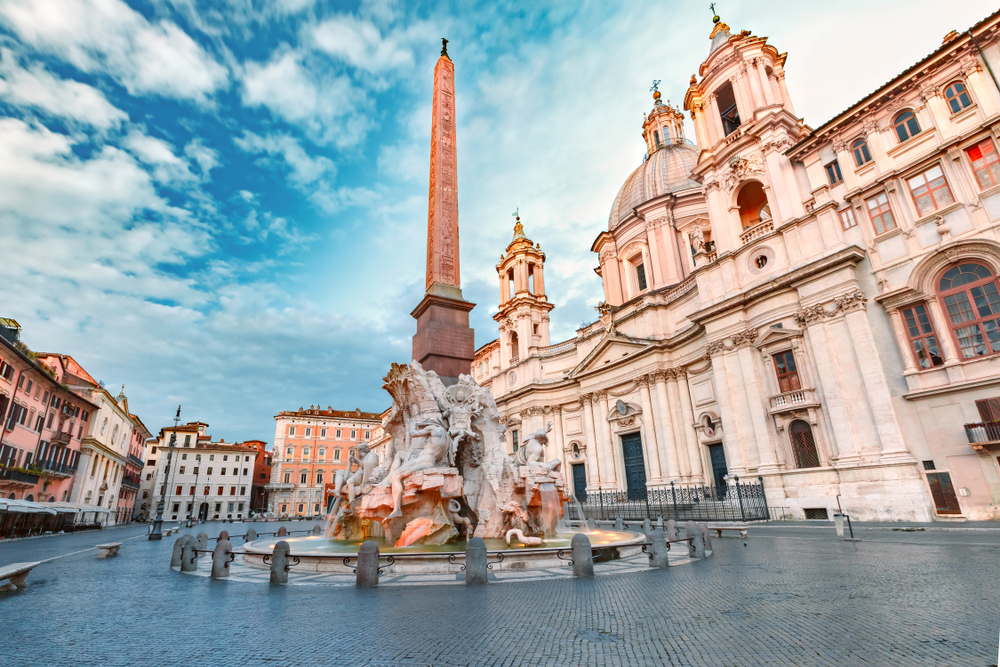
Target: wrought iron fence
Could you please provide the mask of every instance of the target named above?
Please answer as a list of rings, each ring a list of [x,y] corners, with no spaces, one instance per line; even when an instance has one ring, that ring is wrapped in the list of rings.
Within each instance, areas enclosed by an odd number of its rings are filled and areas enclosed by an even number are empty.
[[[636,491],[588,491],[584,498],[578,498],[585,517],[589,519],[618,519],[640,521],[645,518],[653,520],[662,515],[664,519],[674,519],[679,522],[690,520],[699,521],[745,521],[768,520],[770,516],[762,478],[758,477],[756,482],[741,482],[737,476],[728,487],[704,486],[680,486],[673,484],[661,487],[649,487]]]

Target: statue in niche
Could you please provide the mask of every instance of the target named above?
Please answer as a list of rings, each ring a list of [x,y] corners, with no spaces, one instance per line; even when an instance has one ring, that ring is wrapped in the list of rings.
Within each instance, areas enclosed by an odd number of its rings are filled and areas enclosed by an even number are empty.
[[[705,252],[705,240],[704,233],[700,226],[696,226],[689,236],[692,246],[695,250],[696,254]]]
[[[560,470],[562,462],[559,458],[548,462],[544,462],[545,452],[544,446],[548,441],[548,434],[552,428],[552,422],[548,422],[546,429],[540,429],[529,435],[523,446],[518,451],[518,461],[521,465],[536,466],[540,466],[552,470]]]
[[[394,505],[394,511],[385,518],[390,519],[402,516],[402,510],[403,480],[415,472],[435,467],[440,466],[450,453],[451,447],[451,438],[444,422],[439,416],[432,416],[412,426],[410,430],[411,439],[426,438],[426,443],[416,456],[397,466],[402,459],[398,456],[387,478],[382,484],[391,483]]]
[[[445,395],[448,405],[444,408],[443,417],[449,421],[448,434],[452,440],[448,455],[448,466],[454,466],[459,445],[463,442],[474,442],[480,440],[480,436],[472,428],[472,420],[481,412],[481,406],[474,388],[468,384],[473,381],[466,375],[459,383],[451,386],[446,390]]]

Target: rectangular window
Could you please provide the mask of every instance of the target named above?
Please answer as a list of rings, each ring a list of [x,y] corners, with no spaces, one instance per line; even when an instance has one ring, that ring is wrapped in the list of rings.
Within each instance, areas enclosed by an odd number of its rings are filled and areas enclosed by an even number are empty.
[[[1000,421],[1000,398],[991,398],[975,401],[982,422],[989,422]]]
[[[339,439],[342,437],[342,431],[341,429],[337,429],[335,435],[336,438]]]
[[[519,446],[519,432],[517,429],[513,429],[512,432],[513,451],[517,453]]]
[[[327,434],[327,430],[326,428],[322,428],[320,432],[320,436],[321,438],[325,438]]]
[[[233,486],[230,491],[230,495],[236,495],[236,488],[237,487]]]
[[[290,473],[291,472],[287,471],[284,473],[283,482],[285,484],[289,484],[290,482]]]
[[[19,377],[17,384],[17,387],[19,390],[22,389],[25,381],[25,377],[22,373]]]
[[[195,475],[199,474],[199,469],[198,467],[194,467],[193,472]]]
[[[179,469],[179,474],[184,474],[185,470],[185,466],[180,466]]]
[[[248,469],[244,467],[242,475],[247,475],[248,473]]]
[[[779,389],[780,394],[781,393],[797,390],[801,388],[798,376],[793,353],[790,349],[774,356],[774,362]]]
[[[341,451],[339,448],[334,450],[334,459],[335,461],[340,460],[341,456]]]
[[[943,361],[932,325],[929,318],[925,305],[921,304],[901,310],[912,350],[918,365],[923,369],[943,365]]]
[[[33,380],[29,379],[27,383],[26,393],[29,394],[31,393],[33,386]]]
[[[1000,160],[994,142],[989,138],[971,148],[966,150],[981,190],[987,189],[1000,184]]]
[[[318,471],[316,474],[316,482],[318,485],[322,485],[324,480],[324,475],[323,471]]]
[[[287,505],[283,504],[282,506],[281,504],[281,513],[283,513],[283,514],[287,512]]]
[[[187,459],[187,453],[183,453],[181,456],[182,461]]]
[[[196,491],[195,486],[190,486],[190,495],[194,496]]]
[[[156,446],[152,446],[151,449],[151,453],[155,453],[157,452],[157,448]]]
[[[296,431],[296,427],[294,426],[290,426],[289,429],[289,434],[290,436],[294,436]]]
[[[955,202],[940,166],[936,166],[907,180],[914,202],[921,218]]]
[[[224,476],[225,474],[226,476],[226,468],[222,468],[220,474]]]
[[[325,459],[326,453],[326,449],[322,447],[318,449],[318,457],[321,459]]]
[[[350,434],[350,438],[351,440],[355,440],[357,436],[356,435],[356,430],[351,430]]]
[[[212,467],[208,467],[207,474],[210,475],[213,473],[213,469]]]
[[[176,488],[176,492],[175,495],[181,495],[182,493],[182,486],[178,485]]]
[[[5,362],[0,365],[0,377],[9,382],[12,378],[14,374],[14,370],[12,366]]]
[[[209,486],[205,486],[204,489],[204,495],[207,496],[210,494],[210,488]]]
[[[307,483],[307,479],[308,473],[304,471],[300,474],[300,482],[301,484],[305,484]]]
[[[174,503],[173,506],[173,512],[177,512],[179,511],[180,503]]]
[[[298,504],[298,513],[300,513],[300,514],[304,512],[304,505],[302,504]]]
[[[310,427],[306,427],[305,432],[305,436],[310,438],[312,429]]]
[[[287,447],[286,450],[286,455],[287,457],[291,457],[293,456],[294,448],[292,447]]]
[[[370,431],[366,431],[365,434],[365,439],[367,440],[371,439],[371,433]]]
[[[189,447],[191,442],[191,437],[190,433],[185,435],[184,445],[185,447]]]
[[[826,165],[825,168],[830,185],[836,185],[844,181],[843,179],[840,167],[838,161],[834,160],[834,161]]]
[[[946,472],[926,473],[928,483],[930,487],[937,514],[961,514],[961,508],[959,504],[950,478],[950,474]]]
[[[224,491],[224,487],[220,486],[219,485],[217,495],[223,495]]]
[[[306,460],[309,458],[310,452],[310,448],[308,447],[303,447],[302,456],[303,459]]]
[[[637,283],[639,291],[647,289],[647,284],[644,266],[644,264],[638,264],[636,267]]]
[[[848,207],[838,213],[844,230],[857,226],[857,223],[852,208]]]
[[[881,193],[866,200],[868,210],[876,235],[882,234],[896,228],[896,224],[889,206],[886,194]]]
[[[48,391],[45,391],[41,401],[44,403],[48,403],[48,399],[49,395]],[[87,414],[85,411],[85,415]],[[86,417],[85,420],[86,422]]]

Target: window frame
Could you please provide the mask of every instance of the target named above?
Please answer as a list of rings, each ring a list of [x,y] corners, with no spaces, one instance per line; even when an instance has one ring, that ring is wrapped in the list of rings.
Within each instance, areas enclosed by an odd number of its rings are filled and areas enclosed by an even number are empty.
[[[837,212],[839,217],[844,231],[855,227],[858,225],[857,218],[854,213],[852,205],[847,207]],[[846,224],[849,222],[844,217],[850,217],[850,224]]]
[[[878,192],[864,200],[868,209],[867,212],[873,228],[876,237],[883,235],[898,228],[898,224],[896,223],[891,204],[888,200],[888,194],[885,192]],[[886,213],[893,224],[891,228],[885,228],[885,224],[881,232],[876,224],[876,217],[880,222],[884,223]],[[873,215],[874,210],[871,205],[872,200],[877,201],[880,197],[885,200],[884,204],[880,202],[878,205],[879,215]]]
[[[935,293],[940,305],[961,363],[1000,354],[1000,332],[995,347],[990,341],[989,332],[984,325],[989,321],[996,321],[1000,330],[1000,305],[996,308],[996,312],[984,317],[980,313],[980,306],[971,290],[991,284],[1000,294],[1000,283],[993,268],[979,259],[970,258],[948,265],[938,275],[935,282]],[[941,288],[941,282],[950,270],[968,264],[982,266],[990,274],[988,278],[973,281],[945,290]],[[952,314],[946,299],[960,293],[964,293],[974,318],[962,321],[957,324],[953,321]],[[959,334],[960,329],[970,329],[974,326],[978,327],[978,334],[987,350],[986,354],[974,354],[977,346],[974,342],[970,348],[974,353],[970,356],[966,355]],[[987,306],[991,305],[987,299]]]
[[[946,84],[943,90],[943,95],[951,115],[954,116],[974,106],[975,102],[968,87],[960,80],[956,80]],[[962,91],[950,96],[948,95],[948,91],[953,89],[956,86],[960,86]],[[952,102],[958,100],[960,108],[956,111],[953,107]],[[962,105],[960,104],[963,94],[967,99],[969,103]]]
[[[920,302],[899,308],[905,334],[909,343],[910,352],[918,369],[927,370],[945,365],[943,351],[926,303]],[[926,359],[921,358],[921,352],[918,348],[918,343],[922,346]],[[908,320],[907,312],[912,313],[911,318],[913,323],[913,327]],[[931,349],[936,349],[937,355],[931,353]],[[928,344],[928,339],[932,340],[934,345]],[[923,309],[923,314],[919,313],[917,309]],[[930,365],[924,365],[925,360]],[[915,334],[913,328],[917,329]]]
[[[990,166],[1000,164],[1000,153],[995,142],[992,137],[987,136],[981,141],[964,149],[965,154],[969,161],[969,165],[973,173],[973,176],[980,188],[980,192],[987,190],[1000,185],[1000,172],[995,178]],[[990,185],[984,185],[975,164],[976,161],[971,154],[972,150],[980,150],[980,159],[984,161],[983,166],[983,172],[989,176]],[[990,149],[990,154],[994,157],[991,162],[982,151],[983,145],[988,145]]]
[[[956,203],[955,198],[941,163],[937,163],[911,176],[903,178],[909,191],[911,200],[916,210],[918,219],[926,217]],[[917,199],[928,196],[935,208],[927,211],[922,210]],[[952,201],[939,204],[935,194],[944,190]],[[935,169],[940,172],[940,176],[930,180],[927,174]],[[912,181],[923,177],[924,184],[914,189]],[[940,179],[944,185],[932,188],[931,184]],[[918,196],[915,191],[926,187],[926,193]]]
[[[794,352],[790,347],[789,349],[778,351],[772,354],[772,361],[779,394],[783,394],[788,392],[802,390],[802,383],[798,373]],[[784,373],[779,365],[779,358],[783,361],[785,369]],[[791,370],[788,370],[787,359],[791,359]],[[783,389],[783,384],[787,382],[789,387]],[[790,385],[794,383],[794,388]]]
[[[829,185],[833,187],[843,183],[844,181],[838,159],[835,159],[823,166],[828,178]]]
[[[899,144],[905,143],[907,141],[918,135],[923,131],[916,116],[915,112],[911,109],[903,109],[893,117],[892,125]],[[902,127],[907,134],[904,139],[900,131]],[[912,126],[916,127],[915,132],[909,124],[912,119]],[[903,118],[908,115],[910,118]]]
[[[870,148],[866,137],[859,137],[850,144],[850,149],[855,160],[856,167],[859,168],[873,161]],[[863,160],[858,159],[862,156],[867,158]]]

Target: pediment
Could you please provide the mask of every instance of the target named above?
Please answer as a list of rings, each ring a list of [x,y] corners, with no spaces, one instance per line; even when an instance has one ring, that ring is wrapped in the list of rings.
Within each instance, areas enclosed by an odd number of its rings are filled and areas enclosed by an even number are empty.
[[[611,366],[616,362],[642,351],[652,346],[653,341],[628,337],[616,333],[611,335],[607,335],[584,359],[581,363],[570,372],[569,376],[573,377]]]
[[[764,350],[777,344],[793,339],[798,339],[802,337],[803,333],[801,329],[793,328],[780,328],[772,326],[767,329],[766,333],[755,342],[755,347],[760,350]]]

